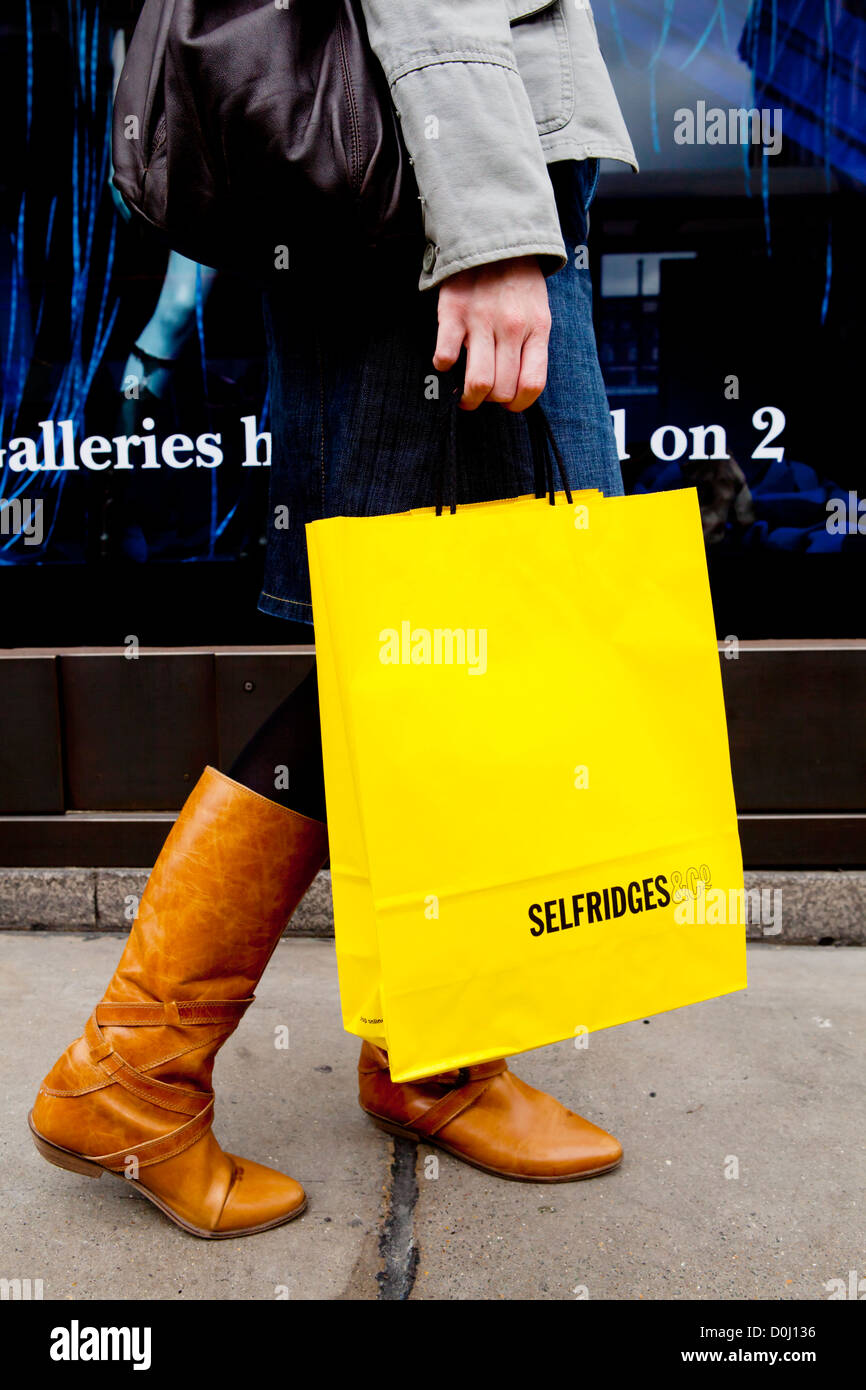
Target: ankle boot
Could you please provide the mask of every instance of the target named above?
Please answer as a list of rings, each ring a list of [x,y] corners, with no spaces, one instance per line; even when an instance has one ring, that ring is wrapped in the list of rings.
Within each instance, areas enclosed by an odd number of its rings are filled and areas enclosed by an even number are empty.
[[[533,1182],[563,1182],[592,1177],[615,1168],[622,1159],[622,1147],[613,1136],[517,1078],[502,1059],[451,1071],[408,1083],[392,1082],[386,1052],[364,1041],[359,1062],[359,1096],[361,1108],[384,1130],[402,1137],[431,1144],[477,1168],[503,1178]]]
[[[250,1234],[290,1221],[305,1209],[304,1189],[288,1176],[223,1151],[211,1132],[214,1100],[211,1080],[215,1054],[237,1026],[285,925],[327,856],[326,826],[284,808],[208,767],[187,800],[151,873],[118,968],[80,1038],[73,1042],[43,1081],[29,1120],[37,1149],[51,1164],[98,1179],[105,1171],[126,1177],[174,1222],[199,1237],[222,1238]]]

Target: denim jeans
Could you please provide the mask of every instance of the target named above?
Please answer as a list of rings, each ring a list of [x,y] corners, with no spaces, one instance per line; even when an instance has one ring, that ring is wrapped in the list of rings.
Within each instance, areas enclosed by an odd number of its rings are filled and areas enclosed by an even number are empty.
[[[436,291],[421,293],[417,287],[421,251],[413,244],[363,256],[348,248],[344,262],[330,268],[325,282],[299,276],[263,295],[270,387],[272,447],[269,527],[260,610],[297,621],[312,622],[304,525],[326,516],[387,514],[433,504],[440,433],[436,403],[437,378],[432,366],[437,327]],[[597,487],[609,496],[623,493],[619,461],[594,338],[590,274],[579,249],[587,244],[589,207],[598,177],[598,160],[550,165],[569,262],[547,281],[552,318],[547,386],[541,398],[574,488]],[[459,412],[460,456],[457,503],[507,498],[533,491],[533,470],[524,419],[490,402],[471,412]]]

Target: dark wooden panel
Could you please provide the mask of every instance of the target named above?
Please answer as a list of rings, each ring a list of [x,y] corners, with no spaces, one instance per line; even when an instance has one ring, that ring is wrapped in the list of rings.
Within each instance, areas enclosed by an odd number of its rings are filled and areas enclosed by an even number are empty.
[[[146,652],[131,662],[119,651],[9,654],[0,658],[0,699],[4,713],[0,766],[0,860],[11,865],[149,865],[164,839],[166,821],[147,817],[57,815],[63,807],[59,766],[58,705],[53,673],[58,674],[60,719],[65,746],[68,807],[75,811],[176,811],[208,761],[227,769],[244,743],[309,669],[312,653],[304,648]],[[745,859],[750,867],[866,867],[866,644],[767,643],[741,644],[737,662],[721,658]]]
[[[218,735],[219,767],[226,772],[251,737],[268,717],[296,687],[313,666],[312,652],[295,651],[282,653],[217,653],[215,657],[216,711]]]
[[[827,868],[849,869],[866,867],[866,815],[836,815],[740,816],[739,827],[744,861],[746,868],[789,868],[794,869]]]
[[[27,817],[0,817],[0,866],[16,868],[62,867],[148,868],[153,865],[172,826],[174,817],[169,815],[143,815],[117,812],[104,814],[70,814],[63,816]]]
[[[217,756],[213,653],[141,653],[137,659],[127,659],[120,650],[116,655],[64,655],[60,657],[62,718],[68,809],[175,810],[181,806],[207,763],[214,763]]]
[[[3,735],[0,739],[0,814],[42,814],[63,812],[64,808],[57,679],[57,662],[54,656],[4,656],[0,660],[0,705]]]
[[[738,660],[721,659],[737,806],[740,811],[866,811],[866,646],[839,648],[831,646],[780,649],[769,645],[751,649],[741,645]]]
[[[115,812],[25,817],[0,817],[0,865],[7,867],[113,867],[149,868],[156,860],[174,817]],[[866,868],[866,816],[748,816],[740,818],[740,834],[746,868]]]

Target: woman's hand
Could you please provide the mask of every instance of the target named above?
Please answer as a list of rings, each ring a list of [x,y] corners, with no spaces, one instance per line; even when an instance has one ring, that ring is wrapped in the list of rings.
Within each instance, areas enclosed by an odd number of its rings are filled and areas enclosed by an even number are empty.
[[[546,383],[548,342],[551,320],[545,279],[534,255],[487,264],[457,273],[441,283],[438,294],[438,335],[433,364],[438,372],[453,366],[465,344],[467,360],[461,408],[474,409],[486,400],[501,403],[514,413],[526,409],[541,393]]]

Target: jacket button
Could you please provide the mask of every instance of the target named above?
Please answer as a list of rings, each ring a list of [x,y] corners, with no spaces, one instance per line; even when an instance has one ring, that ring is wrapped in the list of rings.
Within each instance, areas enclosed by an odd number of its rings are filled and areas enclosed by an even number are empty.
[[[424,271],[428,273],[432,270],[436,260],[437,249],[435,245],[428,242],[424,251],[422,265]]]

